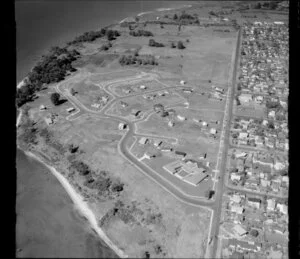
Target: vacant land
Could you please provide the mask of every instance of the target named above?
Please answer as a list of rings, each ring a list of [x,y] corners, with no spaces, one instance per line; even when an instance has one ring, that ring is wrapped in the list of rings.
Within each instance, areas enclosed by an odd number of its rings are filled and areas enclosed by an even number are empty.
[[[207,168],[209,175],[213,177],[219,148],[219,138],[223,121],[229,71],[233,49],[236,42],[236,32],[232,27],[226,32],[217,32],[218,26],[207,27],[195,25],[147,24],[141,22],[133,25],[131,29],[117,25],[111,28],[120,31],[121,36],[112,41],[109,49],[103,50],[102,45],[108,43],[102,39],[76,46],[83,56],[72,65],[80,70],[67,81],[63,81],[57,89],[69,99],[56,107],[50,104],[50,94],[56,91],[55,85],[48,88],[51,92],[42,92],[43,96],[29,104],[35,128],[31,131],[20,129],[20,136],[26,136],[31,142],[31,149],[36,152],[42,152],[57,169],[68,178],[76,190],[82,194],[92,207],[100,225],[115,244],[130,257],[203,257],[206,249],[211,211],[200,207],[191,206],[181,202],[129,162],[122,151],[122,140],[128,136],[125,146],[127,150],[134,144],[134,134],[151,134],[161,138],[165,137],[174,138],[167,144],[178,151],[186,152],[188,157],[197,160],[206,155],[203,162]],[[177,159],[171,151],[162,154],[161,150],[152,148],[160,155],[152,159],[142,159],[142,163],[162,176],[162,181],[168,181],[189,195],[201,197],[212,187],[211,177],[194,187],[180,180],[164,170],[163,166]],[[132,64],[119,62],[121,55],[131,55],[140,59],[149,55],[156,60],[154,64]],[[137,141],[131,150],[139,159],[146,152],[151,151],[150,146],[138,147]],[[130,30],[147,30],[153,33],[152,37],[135,37],[129,34]],[[58,120],[48,128],[44,121],[45,116],[52,113],[58,114]],[[149,47],[149,38],[165,45],[163,47]],[[208,17],[202,9],[186,9],[192,16],[194,11]],[[120,122],[127,122],[129,131],[119,129]],[[70,114],[65,109],[75,106],[81,110]],[[215,87],[220,87],[225,91],[217,98]],[[41,104],[49,106],[46,111],[38,111]],[[155,15],[175,15],[173,10]],[[184,46],[182,49],[176,47],[180,40]],[[72,89],[76,92],[72,97],[67,91]],[[135,124],[135,120],[144,120]],[[176,145],[174,139],[179,139]],[[193,88],[190,92],[186,88]],[[101,104],[97,108],[94,104]]]
[[[217,133],[213,135],[217,138],[220,136],[223,114],[224,113],[220,111],[206,110],[196,110],[183,108],[173,107],[172,108],[175,112],[175,113],[166,117],[162,117],[155,113],[149,116],[146,121],[142,121],[137,123],[137,132],[141,134],[150,134],[158,136],[164,136],[194,140],[200,137],[209,137],[214,138],[210,133],[210,129],[216,129]],[[172,127],[168,124],[170,120],[174,123]],[[206,140],[209,142],[209,139]]]
[[[115,102],[107,112],[107,114],[117,116],[123,117],[130,120],[134,120],[141,117],[146,114],[153,111],[153,106],[158,103],[164,105],[162,106],[168,107],[185,101],[185,99],[173,91],[169,90],[162,90],[157,92],[145,93],[144,95],[140,95],[124,98],[119,101]],[[139,114],[135,115],[139,110],[140,112]]]

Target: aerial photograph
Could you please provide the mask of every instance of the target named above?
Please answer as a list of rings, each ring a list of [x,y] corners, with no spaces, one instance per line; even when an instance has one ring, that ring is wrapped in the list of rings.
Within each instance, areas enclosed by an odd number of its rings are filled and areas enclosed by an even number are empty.
[[[110,1],[16,0],[14,4],[16,37],[16,171],[17,191],[16,196],[15,257],[22,258],[215,258],[288,259],[290,250],[288,202],[289,186],[289,141],[288,118],[289,74],[289,1],[186,1],[116,0]]]

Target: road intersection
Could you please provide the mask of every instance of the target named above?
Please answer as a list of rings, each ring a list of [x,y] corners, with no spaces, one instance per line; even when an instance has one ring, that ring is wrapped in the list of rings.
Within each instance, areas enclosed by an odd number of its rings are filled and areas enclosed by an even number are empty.
[[[118,83],[125,83],[120,79],[110,81],[106,83],[95,84],[111,95],[112,99],[99,111],[92,110],[84,105],[74,96],[68,91],[62,89],[71,79],[74,80],[74,77],[70,78],[56,86],[56,91],[69,100],[76,109],[76,112],[66,117],[67,120],[77,119],[83,115],[73,117],[80,112],[91,114],[101,118],[109,118],[126,124],[127,128],[118,144],[118,151],[123,158],[135,167],[142,173],[151,179],[173,196],[182,202],[197,207],[204,207],[212,212],[210,221],[205,258],[213,258],[217,249],[217,239],[219,231],[219,224],[221,212],[222,199],[226,169],[227,156],[229,145],[229,129],[232,116],[233,101],[236,78],[241,37],[241,31],[238,31],[237,44],[232,56],[232,62],[231,75],[229,79],[223,122],[216,167],[214,171],[215,175],[213,182],[213,190],[215,190],[215,194],[211,200],[198,196],[193,196],[186,193],[173,183],[169,181],[157,172],[148,166],[132,154],[131,150],[135,143],[138,136],[145,136],[175,140],[174,144],[178,143],[178,139],[172,137],[141,134],[137,132],[137,123],[149,118],[152,112],[135,121],[132,121],[122,117],[113,115],[107,113],[114,103],[125,98],[136,96],[141,96],[148,93],[161,91],[168,89],[178,88],[178,86],[170,86],[163,83],[164,88],[147,91],[141,93],[124,96],[116,95],[115,91],[111,89],[112,85]],[[147,75],[144,73],[129,78],[125,78],[125,82],[148,79]],[[127,144],[131,139],[135,139],[134,142],[129,149]],[[183,103],[187,103],[187,99],[180,95],[183,99]],[[156,77],[151,76],[153,79],[159,82]],[[82,76],[82,73],[77,74]]]

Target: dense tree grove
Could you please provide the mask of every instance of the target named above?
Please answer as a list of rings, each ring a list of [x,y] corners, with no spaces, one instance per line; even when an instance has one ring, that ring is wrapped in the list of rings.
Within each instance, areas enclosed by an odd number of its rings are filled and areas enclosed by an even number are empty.
[[[21,88],[17,90],[16,97],[16,103],[18,107],[34,99],[34,93],[41,90],[45,85],[52,83],[58,82],[64,79],[67,73],[76,71],[76,69],[72,67],[71,63],[78,58],[80,54],[77,50],[67,50],[67,48],[53,47],[50,51],[48,55],[42,57],[42,59],[32,70],[28,75],[25,84]]]
[[[164,47],[164,44],[156,42],[154,39],[150,39],[149,42],[149,46],[154,47]]]
[[[135,64],[142,65],[158,65],[158,64],[155,59],[154,56],[151,55],[140,57],[130,55],[128,56],[126,56],[124,55],[120,57],[119,62],[122,66],[127,65],[131,65]]]
[[[138,37],[139,36],[146,36],[146,37],[150,36],[154,36],[152,32],[144,30],[140,30],[136,31],[131,31],[128,33],[132,36]]]
[[[198,19],[197,15],[191,15],[184,12],[182,12],[182,13],[178,18],[177,14],[174,14],[173,19],[174,20],[179,22],[185,25],[188,24],[200,24],[199,20]]]
[[[121,35],[120,34],[117,30],[108,30],[103,28],[99,31],[94,31],[86,32],[82,35],[76,37],[73,41],[67,43],[69,45],[86,42],[91,42],[99,38],[106,36],[108,40],[112,40]]]

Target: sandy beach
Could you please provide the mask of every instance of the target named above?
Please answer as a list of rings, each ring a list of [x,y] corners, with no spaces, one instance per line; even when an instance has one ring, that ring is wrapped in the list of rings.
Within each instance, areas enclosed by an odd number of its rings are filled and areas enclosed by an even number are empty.
[[[24,84],[24,79],[17,84],[17,89],[21,88]]]
[[[50,166],[37,156],[31,152],[27,151],[24,151],[26,155],[33,158],[37,160],[46,166],[58,180],[64,188],[74,203],[80,213],[87,218],[91,226],[96,232],[99,236],[117,255],[122,258],[127,258],[128,256],[113,243],[107,236],[100,227],[98,227],[97,221],[95,216],[91,209],[89,207],[87,203],[86,203],[81,195],[77,193],[65,177],[57,171],[54,167]]]

